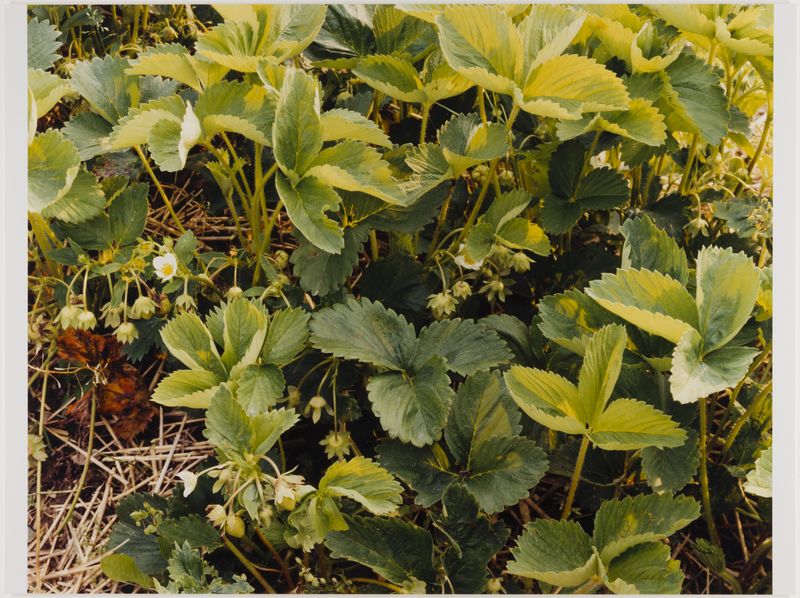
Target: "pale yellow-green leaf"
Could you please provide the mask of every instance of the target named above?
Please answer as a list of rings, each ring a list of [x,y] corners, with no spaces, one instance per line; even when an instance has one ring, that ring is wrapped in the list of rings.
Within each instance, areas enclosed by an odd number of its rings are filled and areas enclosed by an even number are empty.
[[[224,322],[223,334],[224,350],[221,359],[230,372],[230,378],[235,378],[248,366],[254,364],[259,356],[267,334],[267,316],[249,300],[240,297],[227,305],[223,318]]]
[[[402,487],[391,474],[370,459],[361,456],[345,461],[341,461],[330,466],[318,484],[320,495],[339,496],[346,497],[359,503],[374,515],[385,515],[397,510],[398,506],[402,503]]]
[[[605,131],[638,141],[643,144],[657,147],[663,144],[666,138],[666,126],[664,122],[664,116],[654,107],[650,101],[640,98],[633,98],[630,103],[628,110],[624,111],[599,113],[593,116],[586,116],[576,121],[560,121],[557,127],[559,138],[563,140],[571,139],[589,131]]]
[[[624,351],[627,343],[627,334],[623,325],[609,324],[599,329],[592,337],[587,344],[584,356],[584,361],[579,373],[578,394],[582,407],[580,411],[582,422],[593,424],[604,408],[613,391],[620,373]]]
[[[692,5],[686,4],[654,4],[645,6],[669,24],[674,26],[684,32],[696,34],[709,38],[715,36],[715,27],[714,22]]]
[[[586,431],[584,423],[583,408],[579,399],[577,387],[566,379],[552,372],[513,365],[504,376],[507,387],[516,404],[535,421],[552,429],[571,434],[582,434]]]
[[[193,371],[209,371],[220,377],[227,377],[226,371],[210,333],[196,314],[185,312],[170,320],[161,330],[161,337],[166,347],[174,357]]]
[[[532,7],[531,11],[518,27],[523,44],[525,70],[524,77],[541,64],[564,53],[582,27],[585,19],[586,15],[576,11],[569,7],[562,5],[537,4]]]
[[[72,143],[64,138],[57,130],[51,129],[44,133],[36,135],[28,148],[28,208],[34,212],[40,212],[48,206],[63,197],[69,190],[78,174],[81,162],[77,151]]]
[[[40,118],[47,114],[61,99],[67,96],[71,96],[75,94],[68,80],[62,79],[56,75],[39,69],[28,69],[28,86],[34,96],[36,109],[35,112],[37,118]]]
[[[630,62],[633,73],[644,72],[657,72],[663,70],[675,61],[683,49],[684,43],[680,41],[672,46],[669,50],[666,55],[660,56],[645,57],[641,46],[645,37],[655,35],[653,25],[648,21],[636,35],[631,43],[630,54]]]
[[[153,402],[166,406],[205,409],[209,406],[211,399],[216,393],[221,381],[213,372],[201,370],[178,370],[171,373],[160,381],[151,398]]]
[[[191,56],[186,48],[179,44],[161,44],[147,49],[138,55],[126,72],[131,75],[150,75],[170,78],[178,81],[197,91],[201,91],[202,85],[194,66],[197,61]]]
[[[324,141],[333,141],[343,139],[350,139],[388,148],[393,145],[388,137],[376,123],[368,119],[359,113],[344,109],[333,109],[322,114],[321,119],[322,132]]]
[[[386,55],[372,55],[358,61],[356,67],[352,69],[353,74],[375,89],[390,96],[402,101],[416,103],[422,103],[426,100],[421,81],[416,70],[411,63],[399,57]]]
[[[180,124],[183,120],[185,109],[184,99],[177,95],[172,95],[153,100],[130,110],[113,129],[110,136],[111,150],[120,150],[147,143],[150,133],[155,125],[160,121],[165,120]]]
[[[646,331],[671,341],[677,343],[686,331],[698,328],[698,315],[694,300],[679,282],[664,274],[644,269],[638,270],[633,269],[625,270],[620,269],[616,274],[604,274],[600,280],[593,281],[585,292],[609,311]]]
[[[618,399],[610,403],[594,424],[589,435],[594,444],[603,450],[635,450],[646,447],[667,448],[680,446],[686,441],[686,432],[679,427],[677,423],[667,415],[644,402],[628,399]]]

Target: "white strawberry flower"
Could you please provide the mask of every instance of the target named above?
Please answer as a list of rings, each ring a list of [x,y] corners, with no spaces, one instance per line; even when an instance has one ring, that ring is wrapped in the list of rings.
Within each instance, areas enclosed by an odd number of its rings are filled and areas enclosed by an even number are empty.
[[[153,259],[153,265],[156,275],[163,281],[168,281],[172,279],[177,272],[177,259],[174,253],[168,253],[162,256],[158,256]]]

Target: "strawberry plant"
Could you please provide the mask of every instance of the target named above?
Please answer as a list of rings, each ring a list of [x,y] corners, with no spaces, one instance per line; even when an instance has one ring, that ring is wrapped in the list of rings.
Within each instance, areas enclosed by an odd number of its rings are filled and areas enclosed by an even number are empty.
[[[101,583],[169,593],[327,592],[470,593],[762,593],[771,591],[772,8],[755,5],[229,5],[30,7],[28,26],[28,143],[31,382],[30,462],[35,558],[77,524],[77,508],[119,461],[102,455],[109,447],[151,443],[167,456],[153,483],[150,460],[126,456],[131,484],[109,509],[104,531],[85,532]],[[52,534],[44,532],[42,496],[62,468],[53,456],[81,448],[80,467]],[[180,417],[178,436],[167,446],[163,422]]]

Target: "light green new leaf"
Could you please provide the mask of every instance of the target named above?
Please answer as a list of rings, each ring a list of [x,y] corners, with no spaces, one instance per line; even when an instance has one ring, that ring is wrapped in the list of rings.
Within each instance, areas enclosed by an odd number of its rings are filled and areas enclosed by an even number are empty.
[[[274,445],[282,434],[287,431],[295,425],[299,419],[299,415],[292,409],[280,408],[256,415],[251,420],[253,430],[252,453],[259,455],[266,454]]]
[[[64,139],[59,131],[52,129],[44,133],[36,135],[28,148],[28,208],[34,212],[40,212],[48,206],[61,198],[68,192],[79,172],[81,161],[77,151],[70,141]]]
[[[564,293],[548,295],[542,298],[539,304],[539,313],[542,320],[539,327],[545,337],[571,351],[580,355],[585,355],[586,346],[594,333],[604,325],[621,321],[599,305],[583,292],[575,290],[569,290]]]
[[[269,320],[267,336],[262,349],[261,358],[263,362],[280,366],[284,366],[292,362],[305,347],[309,332],[309,324],[310,314],[301,308],[282,309],[272,314]]]
[[[167,77],[178,81],[199,92],[203,85],[194,66],[197,60],[190,55],[188,50],[180,44],[175,43],[171,44],[161,44],[148,48],[143,52],[139,53],[126,73],[133,75],[149,75]]]
[[[538,4],[531,7],[531,11],[520,24],[518,28],[523,41],[525,60],[527,66],[526,75],[533,69],[548,60],[561,55],[565,52],[583,26],[585,15],[567,6]]]
[[[89,104],[94,112],[98,114],[111,124],[115,124],[128,113],[129,109],[137,106],[139,102],[139,88],[138,77],[126,73],[130,65],[127,59],[117,56],[108,55],[103,58],[96,57],[90,60],[76,62],[71,75],[71,85]]]
[[[602,279],[591,282],[586,293],[606,309],[646,331],[676,343],[680,340],[684,333],[698,327],[697,309],[694,300],[679,282],[667,275],[645,269],[618,270],[616,274],[603,274]]]
[[[496,333],[485,328],[480,323],[456,318],[434,322],[420,332],[417,352],[414,359],[415,366],[422,366],[435,356],[441,357],[449,369],[463,375],[471,375],[480,370],[486,370],[508,361],[512,357],[504,342]]]
[[[352,359],[395,370],[401,370],[412,366],[417,345],[416,337],[413,326],[406,321],[404,317],[385,307],[380,302],[372,302],[367,299],[356,300],[349,297],[347,302],[322,309],[314,314],[310,324],[312,345],[316,348],[340,358]]]
[[[410,523],[394,518],[387,519],[371,517],[345,517],[348,530],[328,533],[324,544],[330,549],[332,558],[344,558],[368,567],[381,576],[393,583],[398,584],[419,580],[432,583],[436,576],[432,563],[433,555],[433,539],[428,531]]]
[[[754,469],[747,473],[744,485],[745,492],[760,497],[771,498],[773,495],[773,487],[772,480],[773,476],[772,459],[772,447],[762,450],[759,456],[756,460]]]
[[[161,330],[161,337],[165,345],[172,355],[191,370],[205,370],[214,373],[222,379],[227,379],[227,371],[220,357],[211,335],[197,315],[187,312],[179,315],[168,322]]]
[[[413,376],[398,372],[383,373],[372,377],[366,385],[373,411],[390,437],[419,446],[429,444],[438,439],[446,422],[453,395],[444,360],[435,356],[424,366],[416,368]],[[349,339],[345,335],[340,341],[345,344]]]
[[[468,469],[472,468],[473,453],[495,436],[513,436],[519,434],[521,428],[519,424],[520,414],[503,385],[498,373],[482,371],[468,377],[459,388],[455,396],[452,409],[444,434],[448,446],[454,457]]]
[[[600,415],[604,411],[618,379],[622,364],[622,358],[627,342],[627,333],[623,326],[612,324],[603,327],[597,331],[587,344],[583,364],[579,372],[578,395],[581,405],[578,414],[582,422],[594,425]]]
[[[341,461],[334,464],[329,467],[319,483],[319,495],[342,496],[352,499],[360,504],[373,514],[378,515],[385,515],[397,510],[398,506],[402,503],[402,487],[388,472],[370,459],[360,456],[347,461]]]
[[[221,132],[230,132],[239,134],[257,143],[268,146],[272,145],[272,133],[276,110],[277,99],[262,86],[233,81],[222,81],[209,86],[198,96],[194,109],[202,127],[203,137],[208,139]]]
[[[707,354],[702,354],[702,342],[696,331],[688,330],[679,341],[673,353],[670,381],[671,394],[675,400],[681,403],[690,403],[714,393],[733,387],[745,376],[752,361],[758,353],[757,349],[750,347],[723,347]]]
[[[249,451],[254,444],[255,434],[253,424],[240,404],[226,388],[222,388],[212,399],[206,413],[206,427],[203,433],[205,437],[213,446],[222,451],[237,454],[243,454]]]
[[[221,382],[220,378],[212,372],[203,370],[178,370],[171,373],[161,380],[153,393],[151,400],[156,403],[167,406],[207,409],[212,398],[216,393]]]
[[[285,379],[280,369],[273,365],[250,365],[242,370],[238,378],[238,387],[235,394],[237,399],[248,415],[252,416],[262,413],[275,406],[283,394],[285,386]]]
[[[662,229],[656,226],[649,216],[644,215],[626,220],[619,229],[625,239],[622,254],[622,268],[644,269],[661,272],[670,276],[685,286],[689,276],[689,272],[686,254],[670,236]]]
[[[511,549],[513,559],[507,563],[507,571],[512,574],[535,579],[560,587],[572,587],[582,584],[598,571],[597,556],[592,549],[591,540],[578,523],[571,521],[563,521],[539,519],[526,525],[525,530],[518,538],[516,547]]]
[[[390,148],[392,144],[388,137],[378,125],[361,114],[352,110],[340,109],[333,109],[322,114],[321,119],[322,132],[324,141],[333,141],[343,139],[347,139],[364,142],[383,147]]]
[[[426,97],[422,88],[422,83],[413,64],[403,58],[396,56],[375,54],[360,59],[352,71],[354,75],[370,86],[392,97],[405,102],[418,103],[426,103]]]
[[[80,223],[102,214],[106,201],[101,188],[95,176],[83,167],[78,172],[72,184],[64,195],[44,208],[40,213],[47,218],[55,218],[68,223]]]
[[[592,116],[585,116],[579,120],[571,121],[565,120],[559,121],[557,129],[559,138],[563,140],[571,139],[590,131],[605,131],[640,142],[646,145],[657,147],[663,144],[666,138],[666,126],[664,122],[664,116],[654,107],[650,101],[640,98],[634,98],[630,103],[627,111],[606,112]]]
[[[338,210],[341,198],[331,186],[315,177],[304,177],[294,186],[282,172],[277,172],[275,182],[277,191],[286,208],[287,213],[298,230],[316,246],[329,253],[339,254],[344,246],[344,232],[338,222],[328,217],[327,212]]]
[[[52,67],[61,57],[56,51],[63,45],[58,40],[62,33],[47,20],[41,21],[35,17],[27,22],[27,65],[29,69],[37,69],[46,70]]]
[[[673,497],[663,494],[653,494],[606,501],[601,506],[596,514],[593,536],[593,543],[600,552],[602,562],[607,563],[633,546],[667,538],[699,517],[699,503],[690,497]]]
[[[40,118],[46,115],[62,98],[75,94],[68,81],[46,71],[35,69],[28,69],[28,86],[34,97],[36,106],[36,118]]]
[[[267,318],[262,310],[245,298],[239,297],[230,302],[225,309],[224,315],[223,342],[224,352],[220,358],[230,373],[230,378],[236,378],[243,369],[255,363],[261,351],[267,332]]]
[[[577,387],[566,379],[552,372],[513,365],[505,375],[505,382],[512,397],[516,403],[529,417],[541,424],[552,429],[570,434],[583,434],[585,430],[582,405],[579,399]]]
[[[494,123],[483,124],[478,115],[473,113],[467,115],[461,114],[455,115],[442,126],[436,134],[444,156],[450,166],[453,177],[459,176],[469,168],[490,160],[502,157],[508,150],[507,136],[503,126]]]
[[[704,355],[726,345],[741,329],[750,317],[760,289],[760,273],[753,261],[744,253],[718,247],[705,247],[698,253],[696,266],[697,274],[697,290],[696,297],[699,316],[699,331],[702,338],[702,354]]]
[[[320,99],[318,82],[312,75],[296,69],[290,69],[286,72],[275,112],[275,123],[273,127],[273,145],[276,161],[288,176],[292,175],[302,176],[309,168],[323,146],[323,132],[320,114]]]
[[[180,125],[183,120],[186,109],[186,105],[183,99],[177,95],[171,95],[150,101],[132,109],[113,127],[110,139],[110,150],[119,150],[147,143],[153,128],[158,124],[163,127],[162,120]]]
[[[663,448],[678,447],[684,444],[687,434],[667,415],[644,402],[631,399],[617,399],[609,404],[605,410],[597,419],[589,435],[594,444],[603,450],[634,450],[647,447]]]
[[[636,545],[611,561],[606,570],[603,582],[610,590],[617,594],[679,594],[682,586],[684,577],[678,561],[670,559],[670,546],[659,542]]]

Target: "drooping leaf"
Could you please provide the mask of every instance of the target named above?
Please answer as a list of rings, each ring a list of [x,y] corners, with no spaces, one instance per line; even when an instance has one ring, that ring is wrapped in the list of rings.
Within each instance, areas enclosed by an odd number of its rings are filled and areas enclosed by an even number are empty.
[[[112,554],[104,557],[101,561],[101,568],[104,575],[113,580],[119,582],[136,584],[145,588],[149,588],[153,587],[153,582],[152,578],[141,571],[132,557],[126,554]]]
[[[607,587],[617,594],[679,594],[682,586],[684,577],[681,571],[679,562],[670,559],[670,546],[657,542],[636,545],[611,561],[607,568],[604,582]]]
[[[306,238],[317,247],[332,254],[340,254],[345,245],[344,233],[338,222],[332,219],[326,214],[330,211],[337,211],[341,200],[338,194],[327,184],[312,176],[302,178],[295,187],[283,173],[277,172],[276,177],[276,187],[280,196],[293,223]]]
[[[319,491],[321,495],[342,496],[356,501],[373,514],[378,515],[384,515],[395,511],[402,501],[400,484],[384,469],[370,459],[359,456],[347,461],[340,461],[330,466],[319,483]]]

